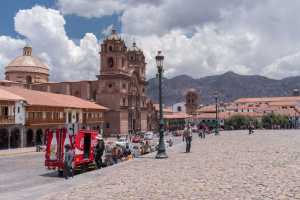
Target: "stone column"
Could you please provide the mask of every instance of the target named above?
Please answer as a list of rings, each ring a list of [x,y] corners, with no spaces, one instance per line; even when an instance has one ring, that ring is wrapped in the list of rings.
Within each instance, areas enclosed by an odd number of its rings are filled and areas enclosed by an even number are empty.
[[[8,148],[9,150],[11,146],[10,142],[11,134],[11,127],[8,127]]]
[[[25,136],[26,138],[25,131],[25,127],[23,126],[21,126],[20,129],[21,145],[21,147],[24,148],[25,146]]]

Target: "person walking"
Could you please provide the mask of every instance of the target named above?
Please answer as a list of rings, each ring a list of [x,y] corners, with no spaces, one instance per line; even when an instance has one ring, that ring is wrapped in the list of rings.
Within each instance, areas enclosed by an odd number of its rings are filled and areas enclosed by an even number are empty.
[[[96,165],[98,169],[102,167],[103,167],[102,157],[105,149],[105,144],[103,138],[101,136],[97,136],[96,139],[97,139],[97,143],[95,147],[95,157],[94,157]]]
[[[254,131],[254,127],[251,122],[249,122],[248,127],[249,135],[251,135]]]
[[[68,144],[65,145],[64,162],[64,175],[65,179],[68,179],[68,177],[73,177],[74,171],[72,164],[73,163],[74,155],[70,145]]]
[[[192,134],[192,129],[189,123],[188,126],[186,128],[184,132],[184,138],[186,142],[186,153],[189,153],[191,148]]]

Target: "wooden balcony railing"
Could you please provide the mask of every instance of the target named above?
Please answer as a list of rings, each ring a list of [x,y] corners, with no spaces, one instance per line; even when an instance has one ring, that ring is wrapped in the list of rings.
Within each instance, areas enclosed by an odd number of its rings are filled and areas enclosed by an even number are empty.
[[[83,117],[83,122],[82,120],[83,124],[95,123],[99,123],[103,121],[103,118],[87,118]]]
[[[27,125],[31,125],[44,124],[63,124],[65,123],[65,119],[27,119],[26,122]]]
[[[15,122],[15,116],[0,116],[0,124],[14,124]]]

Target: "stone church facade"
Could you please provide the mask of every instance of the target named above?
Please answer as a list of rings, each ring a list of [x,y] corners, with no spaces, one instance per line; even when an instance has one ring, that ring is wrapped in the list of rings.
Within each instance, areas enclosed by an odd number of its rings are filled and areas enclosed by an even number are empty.
[[[111,34],[106,38],[100,46],[101,50],[99,56],[101,61],[99,73],[96,80],[87,80],[72,82],[73,81],[55,82],[48,82],[48,76],[43,77],[39,71],[38,75],[43,78],[38,80],[32,79],[30,81],[28,77],[36,77],[37,72],[26,67],[28,75],[25,76],[23,71],[17,71],[22,68],[21,64],[15,67],[17,70],[13,72],[18,74],[19,79],[9,79],[9,82],[2,82],[1,85],[14,85],[18,83],[21,85],[34,90],[77,96],[83,99],[93,101],[110,109],[104,115],[104,124],[101,125],[105,136],[126,135],[133,132],[149,130],[149,127],[155,127],[149,124],[152,120],[149,114],[149,110],[152,111],[151,102],[146,95],[146,89],[147,83],[145,75],[146,67],[145,57],[141,49],[138,48],[134,42],[128,49],[123,39],[117,34],[115,30],[112,30]],[[32,50],[25,55],[25,46],[24,51],[25,59],[30,59]],[[47,69],[44,64],[39,64],[43,67],[38,66],[34,69]],[[6,73],[7,77],[13,77],[7,71]],[[25,78],[20,78],[23,74]]]

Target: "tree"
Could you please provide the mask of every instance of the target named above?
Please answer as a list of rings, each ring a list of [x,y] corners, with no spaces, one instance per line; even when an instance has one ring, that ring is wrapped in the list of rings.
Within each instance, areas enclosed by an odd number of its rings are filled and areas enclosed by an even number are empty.
[[[275,127],[281,128],[285,128],[289,126],[289,118],[287,116],[279,115],[272,113],[267,115],[266,115],[262,117],[262,124],[264,128],[271,129]]]
[[[236,129],[234,130],[240,129],[244,129],[248,128],[249,124],[251,123],[256,128],[261,128],[262,126],[260,121],[256,118],[251,117],[247,116],[239,115],[235,115],[229,118],[230,119],[225,120],[225,125],[224,123],[225,129]]]

